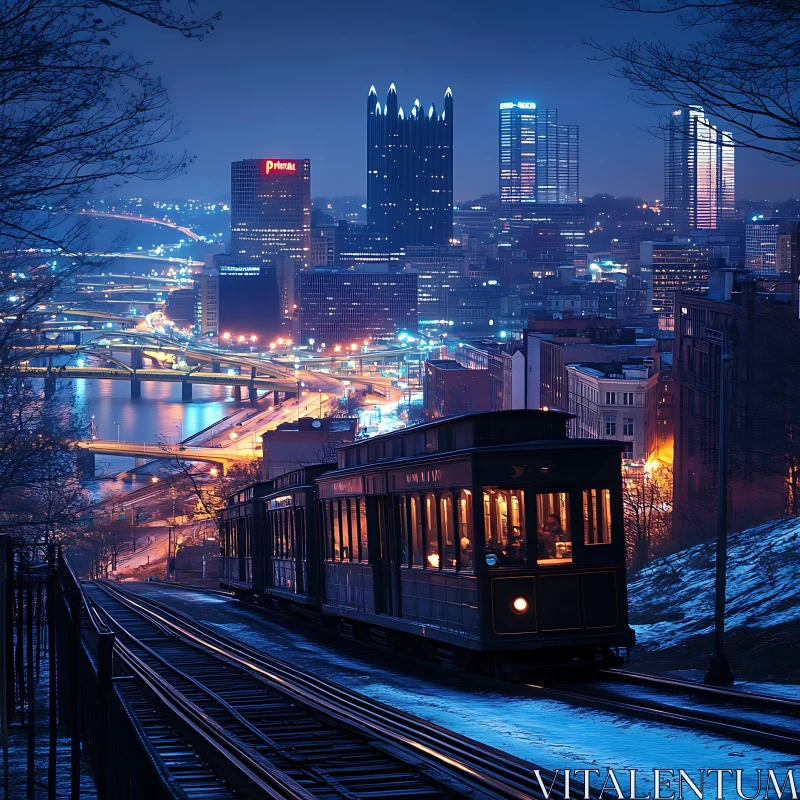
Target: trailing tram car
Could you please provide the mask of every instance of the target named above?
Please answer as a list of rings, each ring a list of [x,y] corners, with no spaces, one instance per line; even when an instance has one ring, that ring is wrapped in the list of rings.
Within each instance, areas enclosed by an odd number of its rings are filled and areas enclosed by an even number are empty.
[[[631,645],[635,637],[628,624],[622,508],[621,451],[620,443],[567,438],[568,413],[535,410],[480,413],[445,419],[346,445],[338,451],[338,464],[308,467],[233,495],[223,513],[222,584],[279,606],[305,609],[337,623],[351,634],[459,664],[471,662],[486,666],[538,663],[619,664],[619,648]]]

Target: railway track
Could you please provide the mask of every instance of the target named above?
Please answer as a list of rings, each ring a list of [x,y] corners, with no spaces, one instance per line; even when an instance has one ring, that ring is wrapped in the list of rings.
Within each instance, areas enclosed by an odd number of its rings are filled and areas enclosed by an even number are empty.
[[[541,696],[572,703],[722,735],[731,739],[789,754],[800,754],[800,702],[771,696],[710,686],[683,680],[643,674],[621,669],[600,670],[597,681],[575,684],[526,684],[526,688]]]
[[[380,800],[401,797],[436,800],[463,798],[520,800],[544,796],[531,764],[360,695],[223,636],[216,631],[158,603],[106,583],[84,584],[84,590],[100,622],[116,634],[116,661],[135,679],[123,691],[137,692],[141,686],[145,712],[153,718],[167,718],[176,736],[164,745],[183,755],[178,769],[191,774],[192,762],[197,766],[196,785],[206,791],[212,783],[219,798],[259,796],[333,800]],[[178,741],[182,735],[191,735],[197,726],[203,737],[192,751]],[[539,773],[547,789],[556,776],[543,768]],[[159,731],[157,721],[150,730]]]
[[[655,722],[708,732],[753,745],[791,754],[800,754],[800,702],[784,698],[711,686],[674,678],[648,675],[621,669],[599,670],[598,680],[584,683],[512,683],[515,689],[534,697],[543,697],[567,703],[651,720]],[[499,689],[509,683],[465,672],[464,678]],[[193,587],[197,592],[207,590]]]

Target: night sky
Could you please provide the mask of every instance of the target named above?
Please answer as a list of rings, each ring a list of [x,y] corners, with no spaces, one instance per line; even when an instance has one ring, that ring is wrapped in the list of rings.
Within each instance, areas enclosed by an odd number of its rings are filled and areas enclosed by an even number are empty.
[[[655,112],[632,101],[626,82],[609,76],[610,65],[591,60],[592,51],[581,42],[585,35],[609,44],[631,38],[664,38],[672,35],[665,19],[620,13],[603,7],[602,0],[371,0],[320,1],[202,0],[204,10],[222,9],[223,17],[216,30],[202,42],[183,40],[176,35],[131,24],[123,40],[142,58],[150,59],[166,84],[185,133],[181,144],[197,157],[188,174],[165,185],[139,188],[149,196],[166,198],[229,199],[230,160],[256,157],[312,159],[312,196],[365,194],[366,95],[373,83],[382,102],[391,81],[397,85],[400,104],[408,110],[417,96],[426,108],[432,102],[439,108],[448,85],[455,95],[455,199],[462,200],[497,191],[498,103],[503,100],[533,100],[541,107],[557,107],[560,122],[580,125],[580,192],[583,197],[602,191],[654,199],[663,194],[663,144],[644,130],[656,120]],[[737,152],[737,198],[797,196],[798,169],[780,166],[754,153]]]

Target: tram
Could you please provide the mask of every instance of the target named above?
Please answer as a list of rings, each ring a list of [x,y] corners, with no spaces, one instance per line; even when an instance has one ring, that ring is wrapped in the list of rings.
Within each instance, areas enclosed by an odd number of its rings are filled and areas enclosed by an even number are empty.
[[[620,443],[567,438],[567,413],[528,410],[471,414],[442,420],[343,446],[336,465],[315,465],[250,487],[232,496],[223,512],[221,584],[276,607],[304,611],[338,624],[343,631],[403,649],[418,650],[455,663],[619,663],[619,648],[631,645],[635,637],[628,624],[622,508],[621,451]]]

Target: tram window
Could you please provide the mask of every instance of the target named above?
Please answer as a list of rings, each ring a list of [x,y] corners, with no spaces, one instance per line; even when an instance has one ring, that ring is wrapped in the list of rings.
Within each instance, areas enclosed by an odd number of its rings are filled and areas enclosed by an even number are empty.
[[[364,562],[369,561],[368,534],[367,523],[366,504],[365,499],[359,499],[358,504],[359,525],[360,537],[360,560]]]
[[[423,557],[423,535],[422,512],[420,498],[418,495],[411,495],[409,499],[410,505],[410,530],[411,536],[412,566],[424,566]]]
[[[524,566],[526,557],[526,539],[524,509],[524,492],[520,490],[510,490],[488,489],[483,492],[485,541],[486,545],[486,564],[491,567],[515,567]]]
[[[354,498],[349,501],[350,521],[351,547],[351,560],[355,561],[359,561],[359,555],[360,541],[358,523],[357,500]]]
[[[572,542],[569,513],[569,493],[551,493],[536,495],[537,519],[539,529],[537,543],[537,563],[546,565],[572,562]]]
[[[347,501],[345,498],[336,502],[339,508],[340,518],[341,544],[341,560],[346,561],[350,560],[350,553],[351,551],[349,533],[349,521]]]
[[[440,565],[439,542],[438,536],[437,513],[437,499],[435,493],[426,493],[425,498],[425,566],[428,568],[439,569]]]
[[[340,535],[339,514],[338,501],[332,501],[331,505],[332,507],[333,559],[336,561],[340,560]]]
[[[294,511],[291,507],[285,510],[287,521],[287,543],[286,556],[290,558],[294,557],[295,526]]]
[[[459,546],[459,570],[464,571],[470,571],[474,569],[473,548],[472,515],[472,492],[467,489],[461,489],[458,501],[458,524]]]
[[[400,564],[405,567],[409,567],[409,547],[407,498],[404,496],[400,496],[398,505],[399,521],[400,545]]]
[[[301,561],[306,561],[305,544],[306,518],[306,511],[304,507],[299,507],[297,511],[295,530],[295,550],[297,558]]]
[[[584,535],[584,543],[588,545],[607,544],[611,543],[611,530],[610,489],[592,489],[583,491]]]
[[[333,551],[331,537],[330,510],[330,502],[326,500],[323,505],[323,527],[325,543],[325,556],[326,560],[331,560]]]
[[[441,565],[443,570],[454,570],[456,567],[456,558],[455,535],[453,517],[453,501],[450,492],[439,495],[439,513],[441,529],[441,542],[442,546],[441,559]]]

